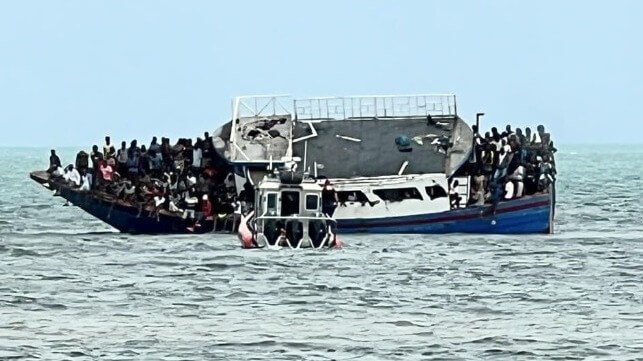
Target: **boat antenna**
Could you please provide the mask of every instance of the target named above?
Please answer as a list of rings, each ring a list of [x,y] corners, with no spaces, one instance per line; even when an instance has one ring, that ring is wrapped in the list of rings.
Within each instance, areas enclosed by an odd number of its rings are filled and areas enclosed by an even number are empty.
[[[476,143],[475,133],[472,139],[472,144],[471,153],[469,157],[469,162],[471,163],[475,163],[479,160],[477,160],[475,149]],[[483,113],[476,113],[476,130],[479,136],[480,132],[481,134],[480,127],[480,118],[486,114]]]
[[[476,126],[478,130],[478,132],[480,132],[480,128],[479,124],[480,122],[480,118],[486,114],[484,113],[476,113]]]

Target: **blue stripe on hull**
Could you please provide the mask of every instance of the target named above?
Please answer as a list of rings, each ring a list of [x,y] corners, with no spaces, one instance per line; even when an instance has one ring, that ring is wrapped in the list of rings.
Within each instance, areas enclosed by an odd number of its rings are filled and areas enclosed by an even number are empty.
[[[495,215],[489,214],[489,207],[476,207],[442,212],[400,217],[392,217],[372,219],[338,219],[339,233],[356,233],[360,232],[377,233],[405,233],[428,234],[454,233],[506,234],[549,233],[552,198],[546,194],[508,201],[500,203]],[[63,188],[61,192],[61,196],[90,214],[122,232],[149,234],[164,234],[189,233],[190,222],[174,216],[161,215],[159,220],[154,217],[149,217],[145,210],[140,217],[136,208],[117,205],[95,198],[88,194]],[[196,229],[196,233],[212,231],[213,226],[211,222],[200,229]]]
[[[64,198],[93,216],[99,219],[122,232],[140,234],[167,234],[188,233],[200,233],[213,230],[211,222],[200,229],[198,227],[195,232],[187,231],[191,223],[179,217],[163,215],[161,214],[158,218],[149,216],[149,211],[143,211],[140,216],[137,208],[118,205],[112,205],[112,203],[95,198],[89,194],[63,188],[60,195]]]
[[[491,214],[489,207],[476,207],[443,212],[400,217],[395,217],[371,219],[338,219],[339,233],[356,233],[360,232],[375,233],[421,233],[430,234],[455,233],[506,234],[549,233],[551,210],[551,198],[547,195],[539,195],[503,202],[499,205],[495,215]]]

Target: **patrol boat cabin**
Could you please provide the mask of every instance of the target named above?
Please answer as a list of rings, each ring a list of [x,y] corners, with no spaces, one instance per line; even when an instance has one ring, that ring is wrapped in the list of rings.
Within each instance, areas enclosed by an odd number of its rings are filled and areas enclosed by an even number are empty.
[[[322,212],[322,189],[315,180],[305,178],[300,174],[289,171],[282,171],[277,174],[267,174],[256,186],[254,211],[242,219],[239,229],[239,236],[245,248],[279,247],[302,248],[328,248],[339,247],[339,242],[336,235],[336,223],[332,218]]]

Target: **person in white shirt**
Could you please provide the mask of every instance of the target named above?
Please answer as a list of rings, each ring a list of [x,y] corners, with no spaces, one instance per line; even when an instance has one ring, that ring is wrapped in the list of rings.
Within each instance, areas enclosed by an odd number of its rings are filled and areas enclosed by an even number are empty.
[[[523,165],[519,165],[509,177],[509,180],[513,183],[514,187],[513,186],[515,198],[519,198],[523,196],[524,192],[524,183],[525,169]]]
[[[78,187],[80,186],[82,181],[81,176],[77,169],[72,165],[71,164],[66,168],[65,175],[62,177],[73,187]]]
[[[58,166],[53,170],[52,175],[54,177],[64,177],[65,175],[65,169],[60,166]]]
[[[105,143],[103,146],[103,154],[105,159],[111,158],[116,156],[116,151],[114,145],[112,144],[109,136],[105,136]]]
[[[202,166],[202,148],[201,150],[202,145],[202,141],[198,138],[192,150],[193,154],[193,160],[192,167],[197,168],[201,168]]]
[[[88,171],[83,170],[83,174],[81,176],[81,184],[79,190],[81,191],[88,192],[91,190],[92,186],[92,174],[87,172]]]
[[[506,182],[505,185],[505,190],[504,199],[508,200],[513,198],[514,196],[514,183],[512,182]]]

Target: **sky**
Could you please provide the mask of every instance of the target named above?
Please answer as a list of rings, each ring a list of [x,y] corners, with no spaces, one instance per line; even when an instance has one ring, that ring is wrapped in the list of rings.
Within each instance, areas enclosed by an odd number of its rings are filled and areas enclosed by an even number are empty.
[[[483,128],[510,123],[519,126],[545,124],[558,144],[642,143],[643,125],[640,107],[643,101],[643,1],[634,1],[340,1],[134,1],[118,0],[0,1],[0,146],[88,146],[101,143],[105,134],[117,141],[135,139],[148,144],[152,136],[194,137],[215,129],[231,118],[231,98],[251,94],[291,94],[297,97],[377,94],[456,93],[459,116],[472,123],[476,112],[484,112]]]

